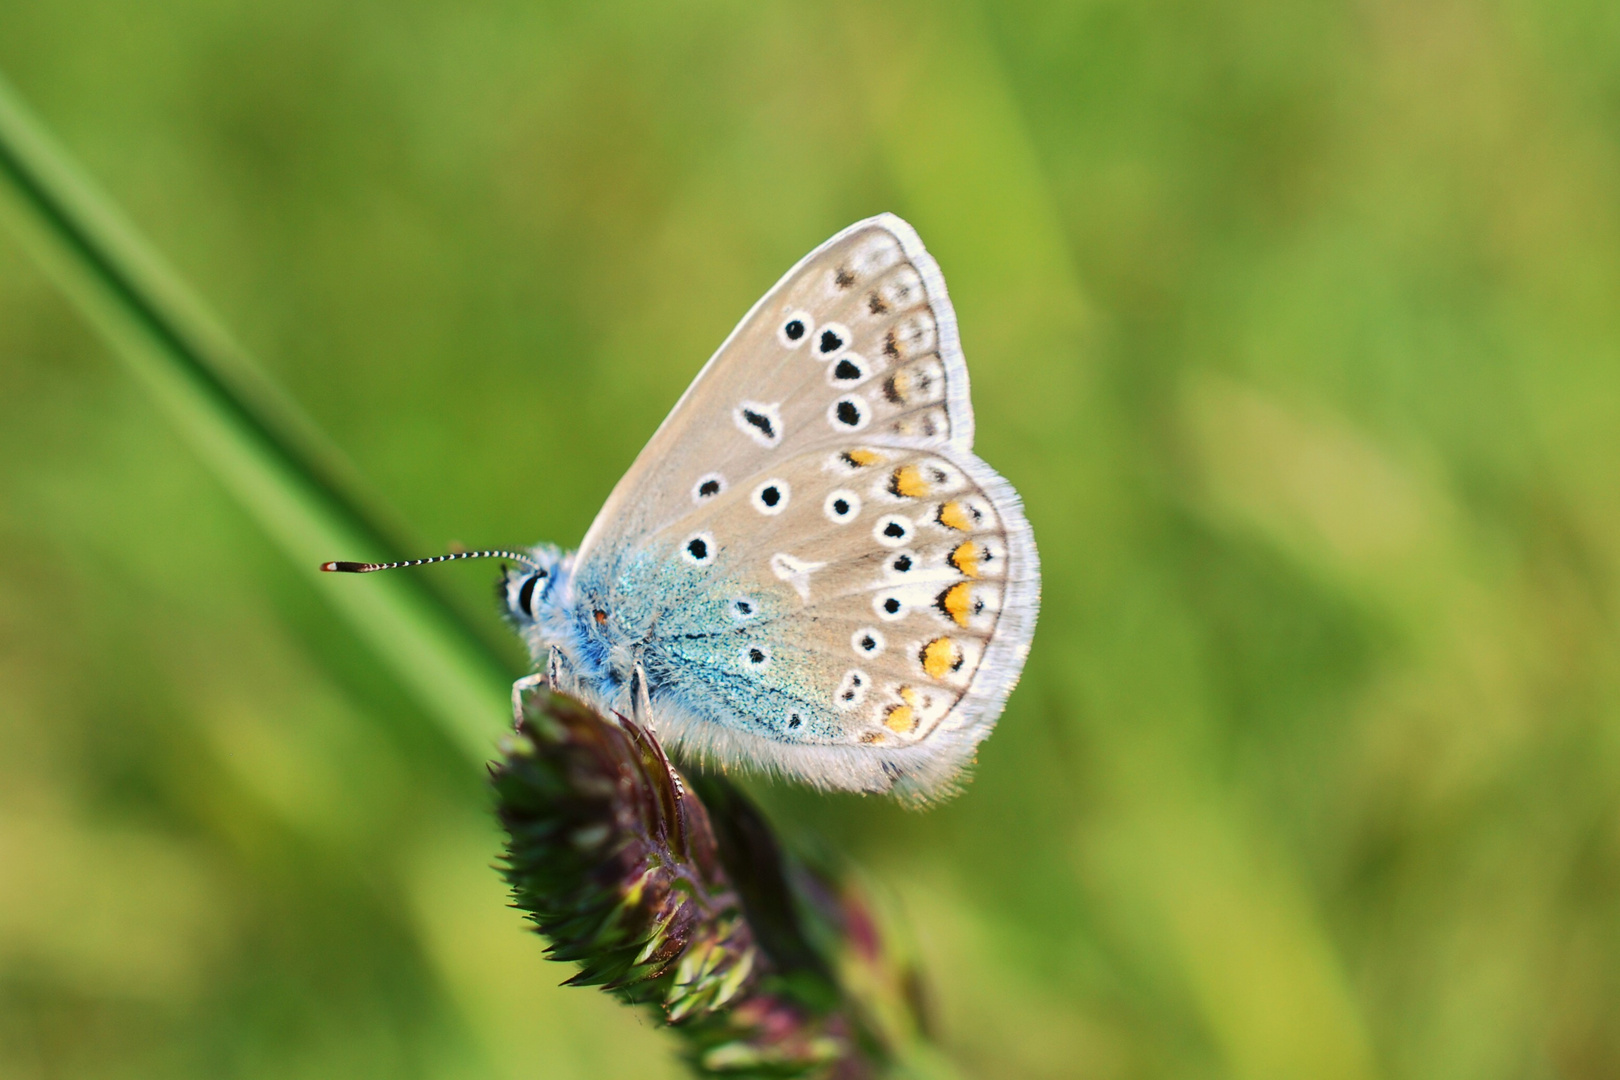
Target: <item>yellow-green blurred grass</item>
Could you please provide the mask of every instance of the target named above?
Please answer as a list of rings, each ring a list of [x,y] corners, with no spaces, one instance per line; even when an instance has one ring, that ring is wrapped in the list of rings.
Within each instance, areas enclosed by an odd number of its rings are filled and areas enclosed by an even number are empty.
[[[613,481],[735,317],[801,252],[850,219],[887,208],[911,218],[947,270],[974,373],[982,451],[1024,491],[1050,576],[1032,667],[964,798],[930,815],[782,790],[767,794],[784,820],[831,835],[903,897],[933,972],[946,1040],[969,1069],[988,1076],[1609,1076],[1620,1070],[1614,610],[1620,515],[1620,238],[1616,232],[1620,25],[1603,5],[1118,3],[891,6],[282,4],[270,9],[28,0],[0,9],[0,68],[309,414],[430,543],[576,540]],[[501,902],[476,774],[214,482],[10,239],[0,243],[0,1073],[8,1075],[602,1075],[670,1069],[654,1035],[594,993],[566,992]],[[487,572],[445,568],[467,606],[487,608]]]

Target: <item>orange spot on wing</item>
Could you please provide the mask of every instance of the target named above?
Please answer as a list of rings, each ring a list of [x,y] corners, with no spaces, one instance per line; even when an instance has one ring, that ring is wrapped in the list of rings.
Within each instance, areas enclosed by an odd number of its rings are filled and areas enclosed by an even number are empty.
[[[937,519],[941,524],[959,531],[968,531],[972,528],[973,522],[972,516],[966,506],[959,501],[954,499],[943,504],[940,508]]]
[[[977,544],[971,541],[967,541],[958,546],[951,554],[949,558],[950,564],[967,577],[974,578],[979,577],[979,549]]]
[[[915,725],[915,714],[913,708],[909,705],[898,705],[890,708],[887,713],[884,723],[891,730],[898,734],[908,734]]]
[[[939,607],[960,626],[966,626],[973,606],[971,585],[967,582],[959,582],[941,593],[938,601]]]
[[[877,463],[880,459],[877,453],[868,449],[851,449],[842,456],[851,464],[857,467],[865,467]]]
[[[906,464],[895,470],[892,475],[889,487],[891,492],[902,497],[915,498],[924,496],[928,493],[930,486],[919,467],[914,464]]]
[[[960,649],[954,641],[947,637],[940,637],[929,642],[922,648],[921,659],[924,670],[932,678],[941,679],[951,672],[960,668],[963,657]]]

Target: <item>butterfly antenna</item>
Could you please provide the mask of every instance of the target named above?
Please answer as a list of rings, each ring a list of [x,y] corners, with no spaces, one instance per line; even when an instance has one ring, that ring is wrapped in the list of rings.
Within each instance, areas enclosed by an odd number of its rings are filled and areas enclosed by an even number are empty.
[[[510,560],[537,571],[545,569],[530,556],[516,552],[501,550],[483,550],[485,551],[462,552],[404,561],[376,563],[337,561],[323,563],[320,568],[324,572],[364,573],[466,559],[499,558]]]

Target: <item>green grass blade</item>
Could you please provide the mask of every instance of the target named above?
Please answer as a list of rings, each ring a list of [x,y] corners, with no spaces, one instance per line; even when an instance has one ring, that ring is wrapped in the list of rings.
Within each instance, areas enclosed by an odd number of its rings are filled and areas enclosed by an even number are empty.
[[[476,761],[486,760],[509,712],[509,672],[447,604],[408,574],[380,575],[363,582],[317,572],[326,558],[401,558],[396,529],[366,498],[342,460],[258,371],[198,301],[28,112],[8,83],[0,76],[0,216],[101,334],[204,462],[273,541],[299,566],[460,748]]]

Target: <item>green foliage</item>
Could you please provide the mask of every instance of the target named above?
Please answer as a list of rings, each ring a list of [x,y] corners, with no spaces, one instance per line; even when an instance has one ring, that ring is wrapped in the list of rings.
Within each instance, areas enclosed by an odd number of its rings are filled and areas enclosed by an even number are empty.
[[[1611,5],[1200,0],[886,4],[380,3],[20,0],[0,5],[0,67],[60,140],[425,542],[395,541],[409,552],[580,537],[614,481],[736,317],[800,254],[851,219],[888,208],[916,223],[949,278],[974,378],[980,449],[1025,495],[1047,568],[1043,618],[1026,675],[962,798],[931,813],[748,784],[795,844],[814,833],[867,868],[917,939],[942,1042],[972,1075],[991,1077],[1606,1077],[1620,1072],[1615,582],[1620,581],[1620,214],[1620,28]],[[490,867],[501,847],[470,759],[492,753],[505,708],[497,664],[458,728],[411,687],[425,668],[377,658],[342,612],[408,583],[318,581],[316,560],[382,551],[345,543],[290,560],[217,480],[176,425],[7,227],[0,227],[0,1056],[6,1077],[599,1077],[676,1075],[665,1034],[542,958]],[[521,658],[489,606],[487,567],[421,573],[515,669]]]
[[[652,1003],[683,1038],[692,1067],[706,1075],[856,1078],[888,1074],[896,1046],[882,1046],[801,932],[782,857],[763,817],[724,779],[709,778],[722,844],[698,795],[690,794],[654,736],[629,721],[600,716],[575,700],[532,685],[520,695],[516,727],[492,773],[497,813],[508,834],[506,876],[516,900],[547,940],[550,958],[581,965],[568,985],[601,986],[631,1006]],[[0,83],[0,172],[8,182],[14,223],[176,422],[241,503],[296,561],[311,556],[313,544],[386,543],[356,502],[320,463],[318,443],[277,399],[180,287]],[[407,586],[384,589],[382,602],[347,608],[360,630],[452,735],[477,731],[481,675],[474,636]],[[811,894],[835,899],[832,951],[844,949],[838,887],[828,880]],[[869,931],[863,949],[880,965],[886,954]],[[750,924],[749,909],[763,917],[761,934]]]

